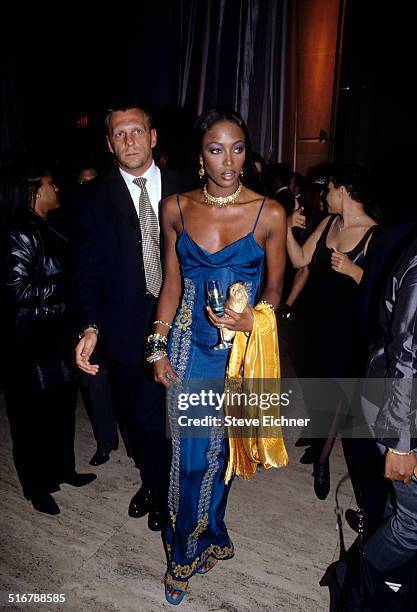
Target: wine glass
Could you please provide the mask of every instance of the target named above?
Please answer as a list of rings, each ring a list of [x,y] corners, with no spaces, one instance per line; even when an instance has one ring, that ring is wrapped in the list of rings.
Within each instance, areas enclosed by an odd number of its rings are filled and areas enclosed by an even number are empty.
[[[207,304],[209,305],[216,316],[221,317],[224,315],[225,295],[220,281],[214,280],[205,282],[205,288]],[[223,328],[219,328],[221,342],[211,348],[215,350],[228,349],[232,347],[232,343],[224,339],[223,332]]]

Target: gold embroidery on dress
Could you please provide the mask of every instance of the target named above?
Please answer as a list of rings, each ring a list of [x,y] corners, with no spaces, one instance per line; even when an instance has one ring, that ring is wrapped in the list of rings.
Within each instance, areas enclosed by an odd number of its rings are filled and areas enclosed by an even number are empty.
[[[194,537],[196,538],[207,528],[208,524],[208,514],[206,514],[198,521],[197,526],[194,531],[190,534],[190,537]]]
[[[185,329],[191,325],[192,321],[192,310],[183,299],[180,312],[176,322],[176,325],[182,329]]]
[[[172,562],[170,563],[171,573],[180,578],[187,578],[201,565],[205,562],[210,555],[219,560],[232,558],[234,554],[234,550],[233,545],[226,547],[220,547],[219,545],[211,544],[206,550],[189,565],[177,565]]]
[[[172,512],[170,512],[171,521],[171,525],[174,532],[175,530],[176,520],[177,516],[176,513]]]
[[[192,280],[184,278],[184,293],[181,306],[174,321],[170,339],[170,357],[172,365],[180,380],[183,381],[186,373],[190,354],[193,322],[193,311],[195,300],[195,287]],[[219,458],[223,436],[223,428],[213,428],[207,456],[209,465],[203,479],[200,491],[197,515],[198,519],[197,526],[193,533],[189,536],[187,544],[187,553],[192,558],[197,548],[199,535],[208,527],[208,511],[212,496],[213,479],[219,467]],[[171,429],[173,454],[171,464],[170,482],[168,496],[168,501],[171,527],[174,533],[180,499],[180,445],[181,441],[176,412],[175,392],[173,388],[172,398],[168,391],[168,410]],[[233,545],[222,547],[216,544],[212,544],[188,565],[177,565],[173,562],[169,561],[170,573],[179,578],[187,578],[201,565],[205,562],[210,555],[218,559],[224,559],[231,558],[234,553]],[[171,545],[167,549],[171,558]]]
[[[197,518],[198,518],[198,524],[202,521],[204,516],[208,513],[212,501],[213,491],[213,482],[216,474],[220,468],[220,464],[219,457],[222,449],[223,437],[223,427],[212,427],[210,433],[209,447],[206,453],[206,457],[208,462],[208,466],[204,474],[201,484],[199,494]],[[198,535],[190,534],[187,539],[187,547],[186,554],[189,559],[196,555],[198,546]]]
[[[170,339],[170,358],[172,366],[181,381],[183,379],[187,368],[190,353],[192,332],[192,315],[195,298],[195,287],[192,279],[184,278],[184,293],[181,307],[174,321]],[[175,530],[175,523],[180,501],[180,436],[176,412],[177,402],[177,394],[178,390],[174,385],[168,390],[167,397],[167,402],[168,414],[171,432],[172,444],[172,454],[170,474],[170,481],[168,495],[168,504],[170,515],[172,522],[172,529]]]

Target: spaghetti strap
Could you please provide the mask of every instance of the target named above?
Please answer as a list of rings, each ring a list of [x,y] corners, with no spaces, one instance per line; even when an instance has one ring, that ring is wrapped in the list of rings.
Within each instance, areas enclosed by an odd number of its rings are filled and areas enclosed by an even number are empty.
[[[183,229],[184,231],[185,227],[183,215],[180,204],[180,194],[178,193],[177,192],[176,197],[177,203],[179,210],[182,223]]]
[[[318,242],[326,244],[327,240],[327,236],[332,225],[338,215],[336,214],[332,214],[329,219],[318,241]]]
[[[377,229],[378,225],[372,225],[366,232],[362,238],[352,251],[353,252],[364,250],[363,251],[365,255],[365,249],[367,246],[370,239],[370,238],[376,229]]]
[[[363,237],[362,239],[366,244],[366,242],[370,236],[378,227],[378,225],[374,224],[376,225],[371,226],[367,231]]]
[[[264,204],[267,198],[265,196],[262,202],[256,218],[255,223],[253,228],[252,233],[254,233],[256,229],[260,215],[264,206]]]

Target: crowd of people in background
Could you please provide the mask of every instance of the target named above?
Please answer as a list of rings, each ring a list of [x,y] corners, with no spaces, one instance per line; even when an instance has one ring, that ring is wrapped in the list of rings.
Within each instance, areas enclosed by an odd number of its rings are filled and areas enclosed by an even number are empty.
[[[180,502],[185,491],[172,491],[173,477],[192,482],[193,461],[203,463],[207,448],[172,444],[179,474],[174,474],[165,437],[165,385],[185,365],[178,356],[179,346],[193,347],[188,374],[211,370],[212,358],[199,349],[209,337],[187,336],[194,306],[204,294],[196,294],[192,268],[212,279],[214,266],[228,286],[247,272],[254,289],[248,303],[256,308],[257,300],[276,311],[281,353],[301,382],[308,415],[320,415],[320,432],[302,432],[295,446],[305,449],[300,462],[312,466],[314,494],[323,501],[331,489],[330,457],[336,437],[349,419],[350,407],[336,379],[375,377],[402,381],[401,389],[392,384],[378,402],[369,401],[366,390],[358,389],[356,400],[370,417],[369,437],[342,437],[343,451],[360,513],[348,509],[345,520],[366,540],[360,547],[371,567],[384,576],[405,567],[398,580],[405,583],[415,570],[417,549],[416,408],[411,386],[417,363],[417,304],[415,219],[412,214],[387,219],[377,202],[368,171],[356,164],[318,166],[303,176],[284,163],[268,163],[250,148],[245,124],[235,112],[223,110],[201,122],[195,175],[180,176],[163,151],[153,156],[158,137],[150,113],[135,105],[110,112],[106,119],[107,143],[116,165],[108,173],[90,159],[67,168],[21,156],[4,156],[0,163],[1,223],[1,300],[6,306],[2,321],[2,340],[9,349],[1,367],[15,464],[22,491],[35,510],[53,515],[61,512],[52,495],[64,482],[77,487],[88,485],[97,475],[77,473],[74,452],[75,416],[78,389],[89,416],[96,447],[89,464],[96,467],[108,461],[121,442],[140,473],[141,486],[133,496],[127,512],[133,517],[147,516],[150,530],[162,530],[169,514],[166,599],[177,606],[185,594],[188,580],[195,572],[204,573],[234,553],[222,520],[229,487],[218,481],[212,519],[209,507],[189,525]],[[223,324],[249,337],[254,323],[248,314],[226,311],[223,323],[211,312],[207,322],[213,333]],[[344,591],[346,609],[366,596],[358,571]],[[225,207],[238,201],[248,216],[236,214],[222,234],[215,217]],[[314,381],[319,378],[332,410],[322,415]],[[212,378],[224,376],[227,353],[218,352]],[[202,184],[207,185],[209,207],[199,209]],[[219,153],[230,161],[216,161],[211,140],[216,140]],[[209,524],[212,532],[206,543],[196,540]],[[227,255],[232,247],[234,276]],[[261,277],[264,253],[267,273]],[[193,505],[202,504],[197,490]],[[169,511],[164,507],[169,490]]]

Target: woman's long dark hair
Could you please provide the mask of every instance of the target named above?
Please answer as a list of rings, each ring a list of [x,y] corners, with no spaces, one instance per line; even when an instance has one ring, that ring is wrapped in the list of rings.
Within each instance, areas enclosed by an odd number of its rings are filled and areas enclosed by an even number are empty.
[[[219,106],[208,109],[201,114],[196,123],[194,132],[195,134],[195,144],[197,156],[200,156],[203,139],[207,131],[208,131],[217,123],[223,121],[229,121],[234,123],[240,127],[244,134],[245,146],[245,162],[243,167],[244,173],[250,167],[251,161],[251,146],[249,134],[245,121],[238,112],[231,108],[223,106]]]

